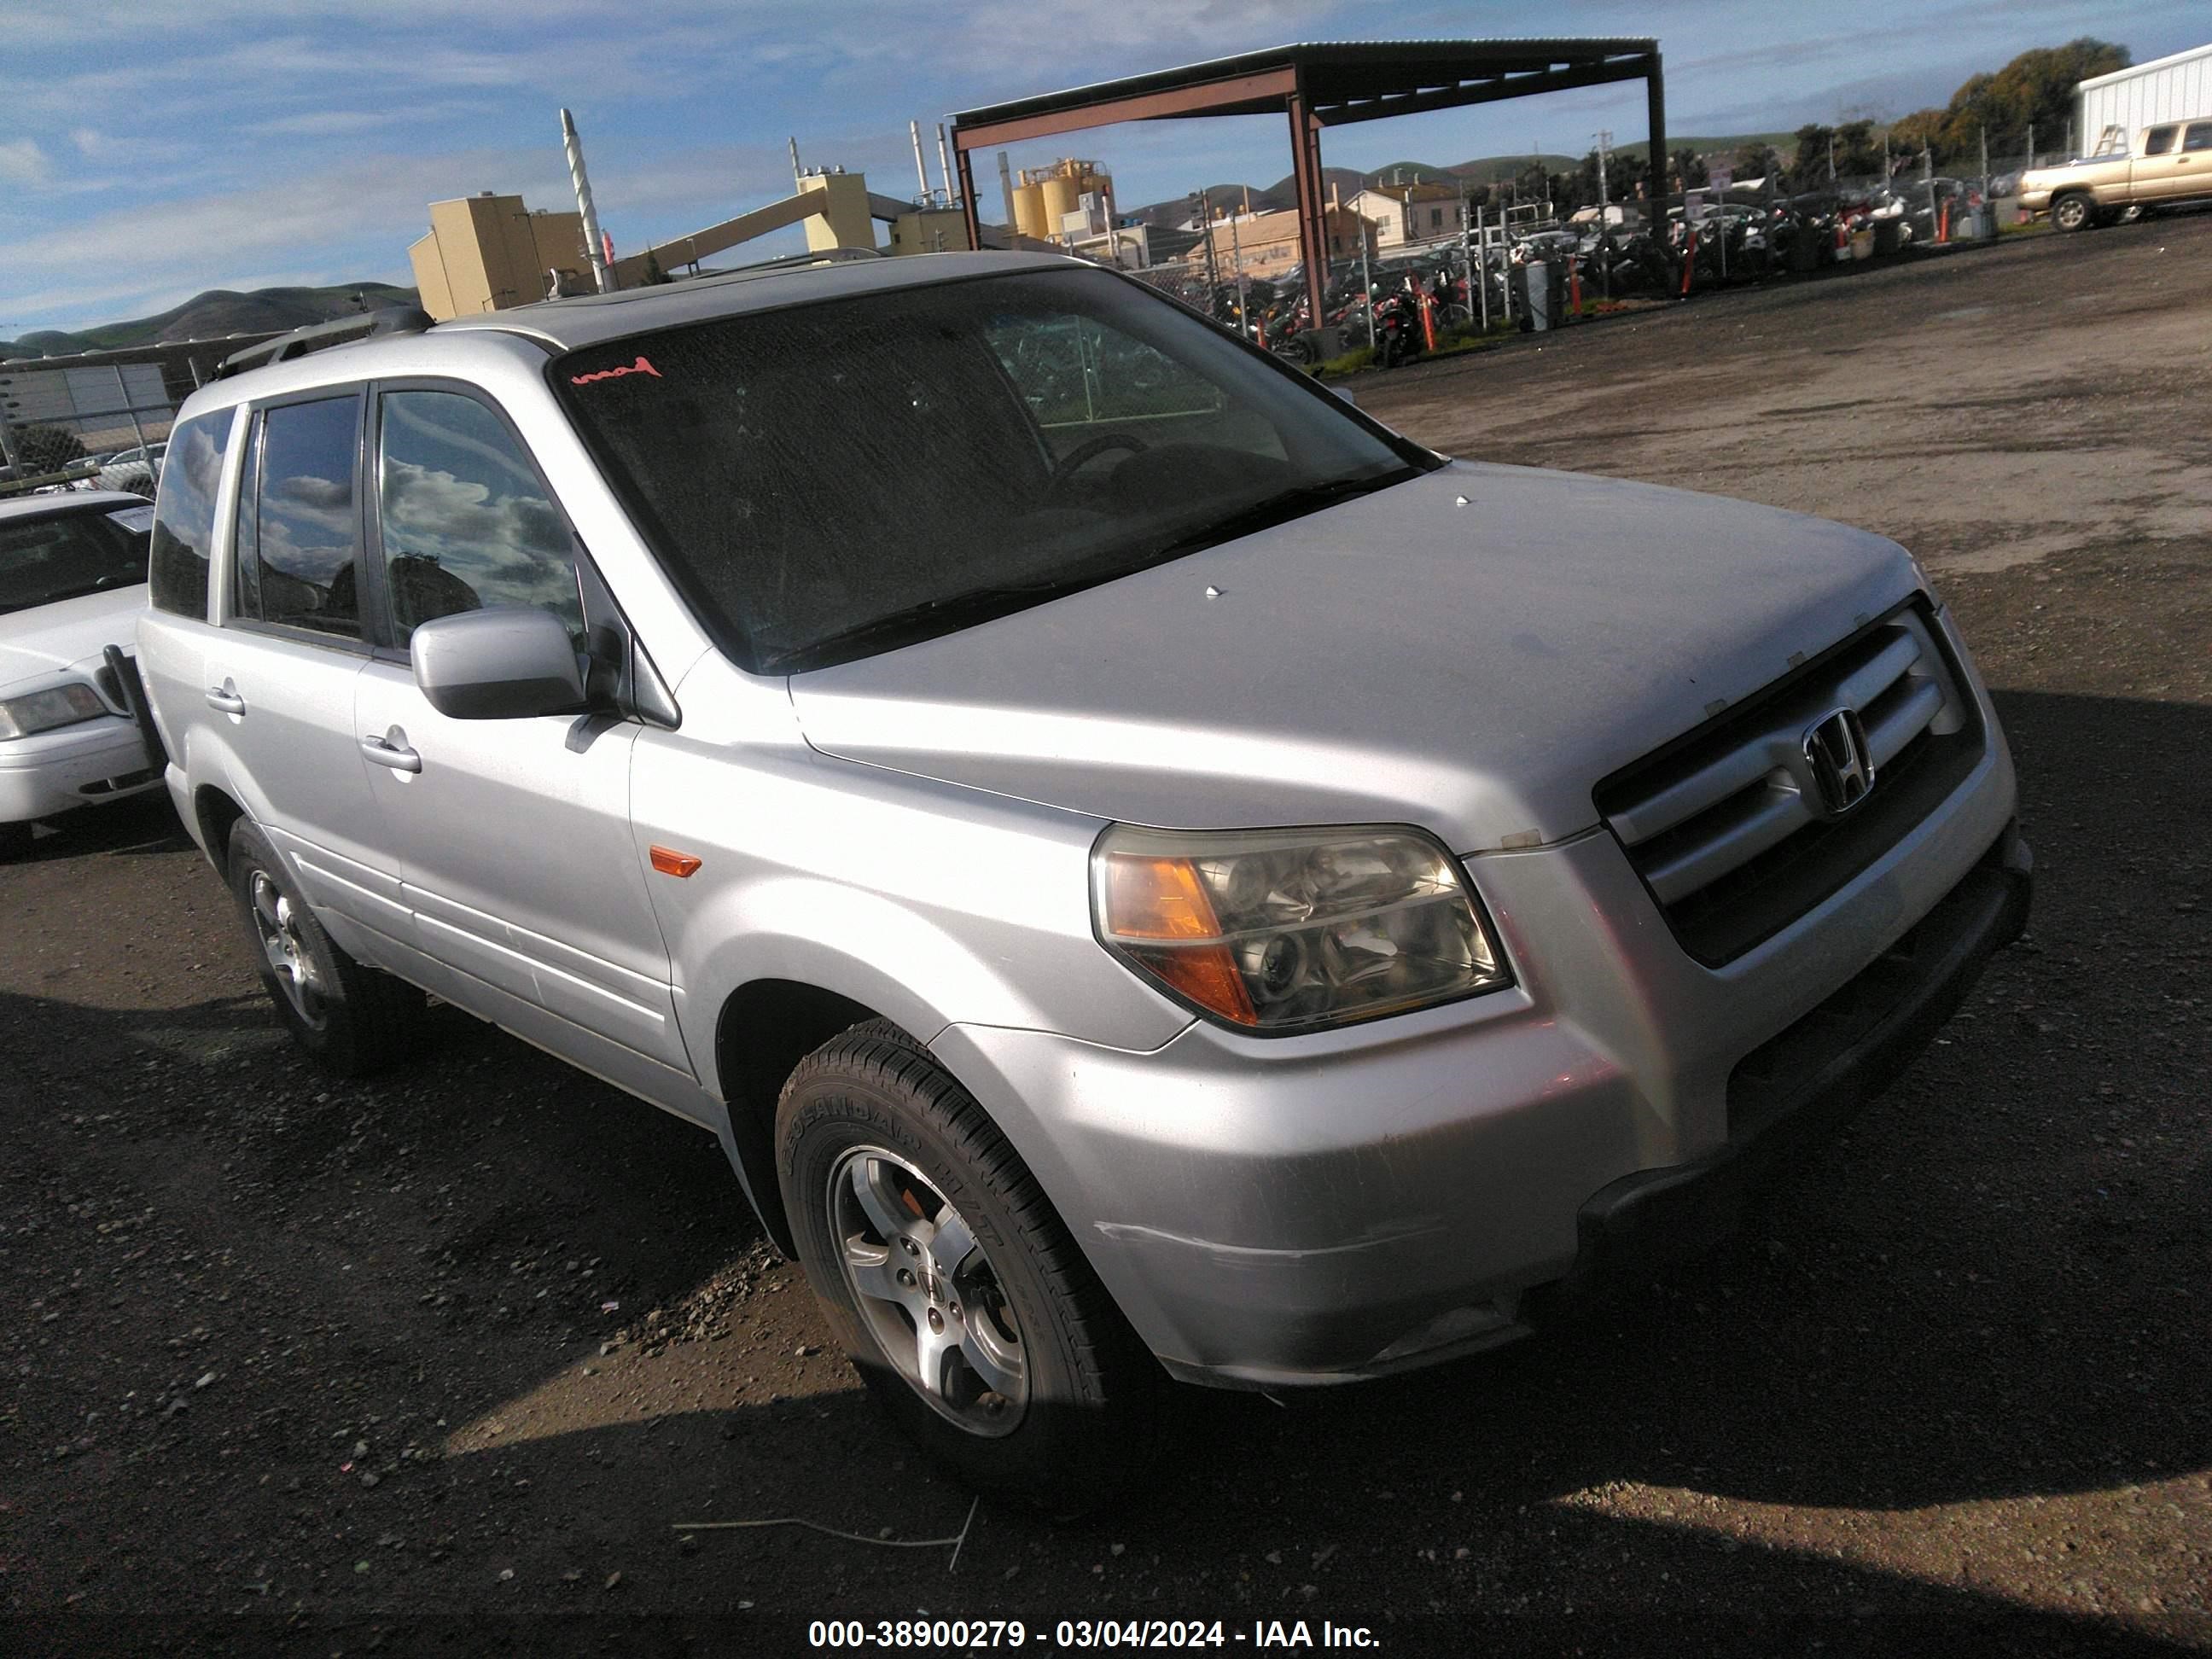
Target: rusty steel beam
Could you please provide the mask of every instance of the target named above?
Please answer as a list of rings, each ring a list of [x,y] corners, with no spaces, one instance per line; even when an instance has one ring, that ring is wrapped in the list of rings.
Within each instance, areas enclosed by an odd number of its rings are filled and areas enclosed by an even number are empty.
[[[1318,331],[1325,326],[1324,302],[1328,275],[1328,246],[1325,198],[1318,139],[1319,127],[1301,87],[1293,88],[1285,100],[1292,147],[1294,188],[1311,329]]]
[[[955,126],[953,145],[963,153],[988,145],[1008,143],[1124,122],[1231,112],[1244,106],[1259,104],[1262,112],[1296,91],[1296,70],[1286,69],[1139,94],[1108,98],[1066,109],[969,126]]]
[[[969,151],[963,148],[957,150],[956,161],[963,221],[969,250],[980,251],[983,246],[981,237],[981,222],[976,202]],[[1014,228],[1010,224],[1007,228],[1010,246]]]

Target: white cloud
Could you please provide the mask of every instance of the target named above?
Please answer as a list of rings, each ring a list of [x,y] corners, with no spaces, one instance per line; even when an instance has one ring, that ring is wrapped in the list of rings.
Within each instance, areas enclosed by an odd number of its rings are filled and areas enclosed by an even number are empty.
[[[24,138],[0,143],[0,180],[27,185],[42,185],[51,176],[52,166],[43,149],[34,139]]]

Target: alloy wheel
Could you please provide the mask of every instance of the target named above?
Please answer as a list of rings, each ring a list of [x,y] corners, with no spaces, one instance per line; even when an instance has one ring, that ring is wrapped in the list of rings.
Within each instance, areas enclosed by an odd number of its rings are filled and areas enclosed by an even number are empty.
[[[840,1269],[879,1346],[906,1382],[939,1413],[972,1434],[1003,1436],[1018,1425],[1029,1400],[1028,1370],[1021,1331],[994,1265],[965,1219],[909,1161],[881,1147],[864,1145],[844,1154],[830,1174],[827,1197]]]
[[[270,967],[294,1012],[310,1028],[320,1029],[325,1018],[325,1000],[322,980],[313,955],[299,930],[299,914],[292,900],[281,890],[265,871],[255,870],[251,884],[252,919]]]

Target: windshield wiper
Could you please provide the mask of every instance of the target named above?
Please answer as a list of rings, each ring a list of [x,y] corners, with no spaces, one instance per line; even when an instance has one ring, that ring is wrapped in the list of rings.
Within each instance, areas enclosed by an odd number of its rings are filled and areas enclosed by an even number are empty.
[[[1382,473],[1296,487],[1272,495],[1183,535],[1158,550],[1152,562],[1159,562],[1224,543],[1419,477],[1419,470],[1409,465]]]
[[[989,619],[1046,599],[1094,585],[1105,578],[1094,573],[1031,583],[984,586],[932,599],[822,635],[803,646],[770,653],[762,661],[763,672],[782,672],[793,665],[815,665],[811,660],[843,647],[875,642],[909,631],[918,638],[949,625],[955,627]]]
[[[988,585],[932,599],[839,629],[800,646],[767,654],[761,663],[762,672],[799,672],[818,665],[848,647],[896,641],[901,644],[1009,613],[1054,597],[1086,588],[1418,477],[1420,470],[1407,465],[1382,473],[1296,487],[1261,499],[1152,551],[1135,562],[1083,568],[1063,576],[1032,583]]]

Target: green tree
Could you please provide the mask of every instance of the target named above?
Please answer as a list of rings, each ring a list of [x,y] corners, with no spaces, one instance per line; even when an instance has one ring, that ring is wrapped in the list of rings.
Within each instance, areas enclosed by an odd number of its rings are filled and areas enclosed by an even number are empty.
[[[1762,140],[1751,142],[1739,147],[1735,153],[1735,176],[1738,182],[1753,179],[1774,178],[1783,170],[1781,158],[1772,147]]]
[[[1840,123],[1835,130],[1836,164],[1838,176],[1861,179],[1879,175],[1881,171],[1882,152],[1875,122],[1869,118],[1857,118]]]
[[[1791,189],[1801,191],[1815,189],[1827,183],[1830,150],[1836,130],[1826,125],[1809,123],[1796,131],[1794,152],[1788,169]]]
[[[1944,111],[1931,108],[1916,112],[1892,124],[1888,131],[1888,142],[1893,161],[1918,156],[1924,149],[1934,152],[1936,165],[1942,165],[1942,132],[1947,117]]]
[[[2043,144],[2059,141],[2073,112],[2075,89],[2079,82],[2130,66],[2132,55],[2125,46],[2084,36],[2059,47],[2034,49],[2020,54],[1996,72],[1971,76],[1953,95],[1933,133],[1938,165],[1960,166],[1976,160],[1985,131],[1993,148],[2011,149],[2023,144],[2031,123]],[[2075,134],[2077,149],[2094,147],[2099,134]]]
[[[1705,161],[1693,151],[1685,148],[1673,151],[1670,160],[1670,170],[1678,188],[1692,189],[1702,187],[1709,182],[1709,173]]]

